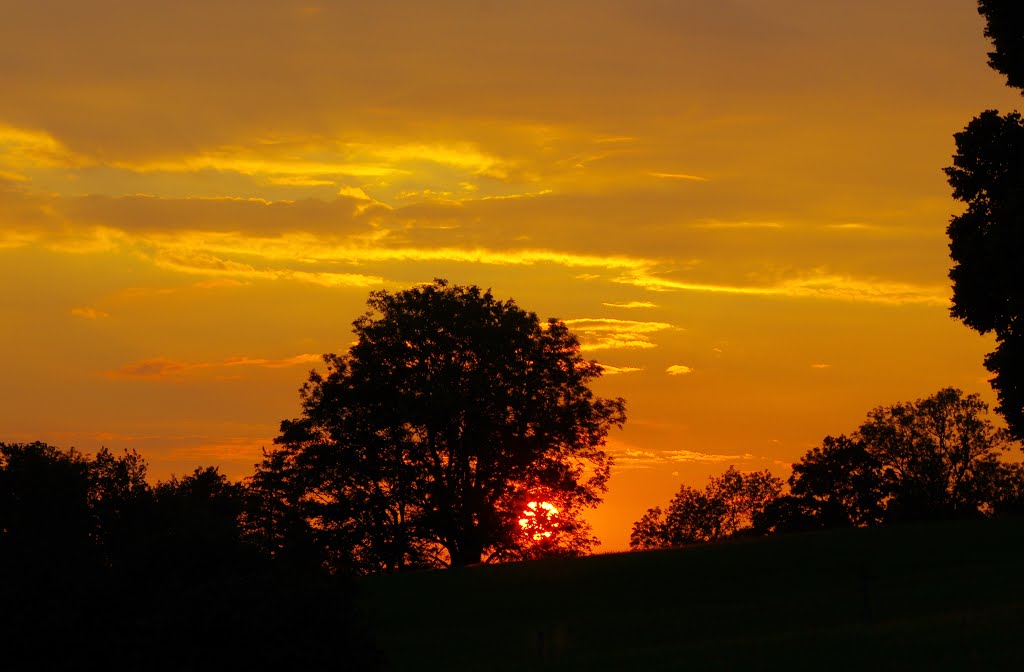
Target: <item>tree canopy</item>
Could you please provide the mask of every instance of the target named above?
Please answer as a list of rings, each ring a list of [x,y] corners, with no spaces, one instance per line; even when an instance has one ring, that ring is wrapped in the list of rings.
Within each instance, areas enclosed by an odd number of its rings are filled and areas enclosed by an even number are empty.
[[[826,436],[819,447],[812,448],[795,463],[788,482],[789,492],[782,494],[782,481],[766,471],[743,473],[732,467],[720,476],[711,478],[704,491],[683,485],[664,511],[659,506],[648,510],[634,525],[629,544],[638,550],[713,541],[749,530],[758,534],[842,527],[863,527],[904,520],[973,517],[1018,512],[1024,508],[1024,467],[999,459],[1012,445],[1007,431],[994,426],[987,416],[988,407],[977,394],[966,395],[957,388],[945,388],[923,399],[874,408],[853,435]]]
[[[768,507],[758,526],[766,531],[792,531],[818,528],[871,526],[899,520],[971,517],[1015,510],[1021,503],[1020,465],[1000,461],[1000,455],[1010,447],[1007,431],[994,427],[987,416],[988,407],[977,394],[966,395],[956,388],[946,388],[926,398],[874,408],[852,436],[825,437],[820,447],[813,448],[795,464],[789,481],[790,493]]]
[[[995,375],[991,382],[998,395],[1000,410],[1017,439],[1024,437],[1024,277],[1020,272],[1020,261],[1024,256],[1024,124],[1018,112],[1002,115],[990,109],[972,120],[965,130],[955,135],[957,150],[953,166],[945,169],[955,198],[967,204],[966,212],[952,218],[947,231],[950,238],[950,251],[954,264],[950,272],[954,292],[951,314],[979,333],[995,333],[997,348],[985,358],[985,367]]]
[[[1024,5],[1018,0],[979,0],[978,12],[986,18],[985,35],[993,41],[994,51],[989,53],[989,66],[1007,77],[1007,84],[1012,87],[1024,89]]]
[[[992,470],[997,467],[999,455],[1010,446],[1005,431],[995,428],[987,417],[988,407],[977,394],[966,395],[957,388],[946,388],[926,398],[873,409],[857,432],[868,453],[876,459],[888,484],[892,500],[888,503],[889,517],[939,517],[977,515],[992,499],[985,486]]]
[[[1002,114],[994,110],[987,110],[971,121],[963,131],[955,134],[957,152],[953,158],[953,165],[945,169],[955,199],[967,205],[965,212],[952,218],[947,230],[950,240],[950,253],[954,264],[949,274],[953,284],[953,303],[951,314],[979,333],[995,333],[997,347],[985,360],[985,367],[995,375],[991,382],[999,398],[998,411],[1003,414],[1014,436],[1024,439],[1024,278],[1019,271],[1024,252],[1024,124],[1018,112]],[[990,66],[1007,76],[1009,86],[1024,87],[1024,6],[1017,0],[980,0],[979,10],[987,19],[986,35],[992,39],[995,50],[990,53]]]
[[[332,562],[365,571],[392,571],[407,567],[470,564],[529,551],[531,541],[517,523],[528,503],[543,495],[574,524],[562,529],[563,541],[551,549],[588,548],[593,540],[578,511],[601,502],[612,460],[603,447],[610,428],[625,422],[624,400],[595,398],[588,385],[603,373],[597,362],[584,360],[577,340],[560,320],[541,323],[537,316],[474,286],[459,286],[437,281],[395,293],[376,291],[368,300],[369,311],[354,322],[356,341],[346,353],[325,355],[326,373],[312,372],[301,390],[302,417],[282,422],[277,451],[281,482],[291,482],[299,491],[293,498]]]
[[[886,502],[889,496],[889,488],[882,472],[882,464],[877,455],[870,451],[862,440],[841,435],[837,437],[826,436],[820,447],[811,448],[793,467],[793,472],[789,479],[790,495],[786,501],[779,503],[775,508],[796,506],[803,523],[793,525],[794,512],[787,511],[789,520],[783,527],[856,527],[874,525],[883,522]]]

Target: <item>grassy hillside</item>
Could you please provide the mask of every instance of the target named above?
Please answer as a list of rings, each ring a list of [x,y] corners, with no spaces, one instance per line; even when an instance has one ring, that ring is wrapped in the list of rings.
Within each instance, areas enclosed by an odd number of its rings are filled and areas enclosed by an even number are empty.
[[[1024,519],[1005,519],[838,531],[734,542],[683,549],[536,562],[374,578],[363,581],[365,608],[372,615],[388,670],[490,670],[927,669],[1024,669]]]

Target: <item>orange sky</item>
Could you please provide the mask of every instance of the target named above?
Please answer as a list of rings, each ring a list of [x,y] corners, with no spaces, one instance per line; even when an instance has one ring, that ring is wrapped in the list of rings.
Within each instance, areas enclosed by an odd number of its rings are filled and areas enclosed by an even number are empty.
[[[40,0],[5,4],[0,31],[0,440],[140,450],[157,478],[212,462],[234,477],[246,476],[282,420],[298,414],[298,388],[320,353],[345,350],[369,290],[402,288],[437,277],[488,287],[528,309],[569,321],[590,355],[610,368],[597,391],[627,398],[629,422],[609,443],[618,460],[606,503],[591,517],[607,551],[626,547],[630,525],[647,507],[665,503],[682,482],[697,485],[730,465],[788,475],[788,465],[827,434],[853,431],[871,407],[924,396],[950,384],[993,400],[981,361],[991,344],[948,317],[946,222],[957,209],[941,172],[953,153],[952,135],[983,109],[1019,107],[1019,100],[987,66],[983,24],[971,0],[667,0],[524,2],[469,0],[348,2]]]

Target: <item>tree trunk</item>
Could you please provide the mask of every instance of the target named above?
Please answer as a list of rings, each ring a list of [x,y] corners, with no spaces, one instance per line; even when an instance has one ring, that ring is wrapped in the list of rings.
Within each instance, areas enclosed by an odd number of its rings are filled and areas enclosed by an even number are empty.
[[[449,552],[452,568],[463,567],[480,563],[482,556],[482,549],[476,545],[467,545],[462,548],[448,548]]]

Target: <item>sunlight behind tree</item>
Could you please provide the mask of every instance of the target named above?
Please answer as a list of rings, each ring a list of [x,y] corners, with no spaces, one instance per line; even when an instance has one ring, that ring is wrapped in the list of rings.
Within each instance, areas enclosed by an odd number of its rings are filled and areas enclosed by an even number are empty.
[[[550,539],[559,532],[559,509],[549,502],[542,502],[530,501],[519,518],[518,523],[524,534],[535,542],[543,542]]]

